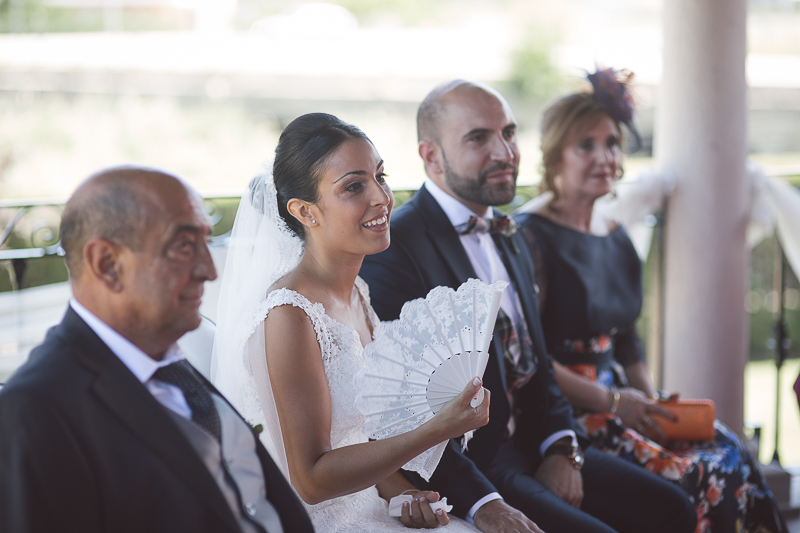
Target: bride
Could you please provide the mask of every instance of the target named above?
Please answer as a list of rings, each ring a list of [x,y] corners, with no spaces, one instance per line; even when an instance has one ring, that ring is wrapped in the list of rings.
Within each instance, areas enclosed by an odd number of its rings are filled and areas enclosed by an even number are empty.
[[[362,347],[371,340],[379,321],[370,305],[367,285],[357,276],[364,256],[382,251],[389,246],[389,221],[394,199],[385,179],[383,160],[363,132],[331,115],[315,112],[296,119],[281,133],[272,169],[255,178],[240,205],[232,234],[220,295],[217,336],[212,364],[212,378],[218,387],[251,422],[264,426],[261,439],[304,502],[318,532],[386,531],[406,527],[435,527],[448,524],[448,515],[429,506],[440,498],[436,492],[417,491],[397,469],[404,466],[427,478],[432,473],[448,440],[488,423],[488,400],[475,409],[468,404],[482,385],[478,377],[429,422],[400,436],[370,442],[361,430],[364,419],[355,406],[354,374],[363,366]],[[402,493],[413,495],[412,504],[403,504],[401,521],[388,517],[387,500]],[[453,522],[447,529],[476,531],[463,522]]]

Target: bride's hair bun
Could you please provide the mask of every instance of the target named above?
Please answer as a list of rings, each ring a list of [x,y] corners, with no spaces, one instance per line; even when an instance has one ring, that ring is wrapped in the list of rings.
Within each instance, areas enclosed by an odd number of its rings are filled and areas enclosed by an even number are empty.
[[[358,128],[326,113],[311,113],[295,118],[282,132],[276,149],[273,170],[273,177],[277,195],[279,213],[291,230],[300,238],[304,239],[304,226],[287,210],[287,201],[296,198],[313,204],[319,200],[319,183],[321,165],[346,140],[357,138],[369,140],[367,136]]]

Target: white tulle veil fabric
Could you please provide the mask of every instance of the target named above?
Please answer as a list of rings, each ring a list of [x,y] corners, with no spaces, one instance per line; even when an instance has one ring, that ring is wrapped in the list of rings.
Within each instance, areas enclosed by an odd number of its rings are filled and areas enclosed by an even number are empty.
[[[232,230],[220,292],[217,328],[212,354],[211,377],[216,386],[252,425],[261,424],[264,429],[261,435],[262,442],[287,478],[289,473],[280,425],[266,365],[263,322],[263,317],[258,311],[259,304],[265,299],[269,287],[298,264],[303,254],[303,243],[288,227],[278,212],[277,197],[270,164],[252,180],[240,203]]]

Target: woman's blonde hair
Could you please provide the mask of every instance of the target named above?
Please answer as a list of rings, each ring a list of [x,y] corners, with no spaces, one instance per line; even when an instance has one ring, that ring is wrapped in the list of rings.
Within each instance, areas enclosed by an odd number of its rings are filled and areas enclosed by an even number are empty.
[[[622,132],[619,122],[613,118],[606,107],[598,101],[592,93],[586,92],[579,92],[560,98],[548,107],[544,112],[541,124],[541,148],[542,154],[540,192],[551,191],[557,199],[558,194],[555,185],[555,181],[558,167],[561,162],[564,147],[583,132],[591,128],[602,115],[607,116],[613,120],[622,141]],[[620,166],[620,178],[622,174],[622,167]]]

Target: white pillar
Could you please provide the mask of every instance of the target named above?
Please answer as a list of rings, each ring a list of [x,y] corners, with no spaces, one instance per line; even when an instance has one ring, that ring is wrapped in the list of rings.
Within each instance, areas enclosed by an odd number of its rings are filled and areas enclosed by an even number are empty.
[[[665,263],[664,360],[664,388],[679,391],[684,398],[710,398],[716,402],[718,417],[736,431],[741,432],[743,419],[743,376],[748,350],[748,322],[744,307],[748,267],[745,233],[750,192],[745,175],[746,143],[746,0],[664,0],[664,28],[663,67],[655,135],[655,156],[659,166],[677,176],[678,186],[667,207]]]

